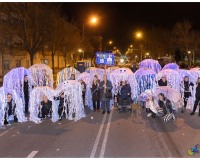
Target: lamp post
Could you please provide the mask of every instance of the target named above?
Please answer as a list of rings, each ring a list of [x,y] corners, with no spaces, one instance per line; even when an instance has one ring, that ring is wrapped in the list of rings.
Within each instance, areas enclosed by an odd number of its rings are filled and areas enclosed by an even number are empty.
[[[143,39],[143,37],[145,42],[144,46],[146,47],[146,40],[143,35],[142,32],[136,32],[136,38],[139,39]],[[142,60],[143,50],[142,45],[141,43],[141,55],[140,56],[142,62]]]
[[[83,41],[83,52],[82,50],[83,54],[83,60],[84,58],[85,45],[84,41],[85,43],[85,26],[83,21],[82,31],[83,33],[82,37]],[[95,25],[97,22],[97,18],[95,17],[91,17],[89,21],[90,24]]]

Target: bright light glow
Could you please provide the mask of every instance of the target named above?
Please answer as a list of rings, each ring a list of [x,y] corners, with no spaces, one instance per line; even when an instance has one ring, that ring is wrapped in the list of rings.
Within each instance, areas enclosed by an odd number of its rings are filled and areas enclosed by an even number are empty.
[[[139,57],[137,56],[136,54],[135,58]]]
[[[131,49],[133,46],[134,45],[130,45]]]
[[[141,32],[137,32],[136,35],[137,38],[141,38],[142,37],[142,33]]]
[[[190,52],[192,51],[188,51],[188,54],[192,53]]]
[[[113,42],[111,41],[109,41],[110,46]]]
[[[96,17],[92,17],[90,21],[92,24],[96,24],[97,22],[97,18]]]
[[[82,49],[78,49],[78,52],[83,52],[83,50]]]
[[[124,63],[124,59],[120,59],[120,63]]]
[[[149,56],[149,52],[147,52],[146,55]]]

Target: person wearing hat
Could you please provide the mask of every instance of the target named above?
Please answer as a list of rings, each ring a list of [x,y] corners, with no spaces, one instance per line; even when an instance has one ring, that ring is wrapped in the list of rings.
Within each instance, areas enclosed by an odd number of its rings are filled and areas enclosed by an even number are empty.
[[[199,105],[200,99],[200,77],[198,77],[197,81],[196,88],[195,101],[192,113],[190,114],[193,115],[194,115],[198,105]],[[200,115],[200,107],[199,109],[199,117]]]
[[[161,86],[167,86],[168,84],[167,80],[165,75],[164,74],[158,82],[158,85]]]

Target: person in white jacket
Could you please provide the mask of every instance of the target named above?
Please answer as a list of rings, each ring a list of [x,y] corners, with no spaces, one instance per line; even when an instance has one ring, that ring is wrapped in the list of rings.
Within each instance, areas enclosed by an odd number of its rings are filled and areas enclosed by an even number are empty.
[[[147,117],[153,116],[151,117],[154,118],[156,117],[158,105],[157,104],[154,100],[153,96],[151,95],[149,95],[146,102],[146,108],[148,115],[147,113]]]

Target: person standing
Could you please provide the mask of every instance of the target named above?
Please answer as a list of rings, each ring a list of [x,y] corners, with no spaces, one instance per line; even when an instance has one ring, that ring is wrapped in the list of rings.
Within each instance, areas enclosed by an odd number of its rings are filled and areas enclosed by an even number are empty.
[[[191,82],[189,82],[189,78],[190,77],[186,76],[185,75],[183,83],[181,87],[183,88],[183,95],[184,105],[181,112],[182,112],[183,114],[186,109],[187,104],[188,100],[188,98],[192,96],[191,93],[190,87],[192,86],[193,88],[194,84]]]
[[[81,83],[82,93],[82,97],[84,106],[85,106],[85,102],[86,88],[86,83],[81,79],[78,81]]]
[[[93,81],[91,89],[92,97],[93,105],[93,109],[95,113],[97,111],[100,112],[100,95],[99,84],[99,80],[97,75],[95,75]]]
[[[25,107],[25,113],[28,113],[29,103],[29,86],[28,77],[26,74],[24,77],[24,93]]]
[[[195,99],[196,97],[195,101],[192,113],[190,114],[193,115],[194,115],[198,105],[199,105],[200,99],[200,77],[198,77],[196,89]],[[200,115],[200,107],[199,109],[199,117]]]
[[[110,111],[110,99],[112,99],[112,91],[111,93],[112,87],[112,83],[108,80],[107,79],[106,74],[105,73],[103,77],[103,81],[101,81],[99,85],[100,93],[100,97],[101,105],[103,112],[102,110],[102,114],[105,114],[106,110],[109,115]]]

